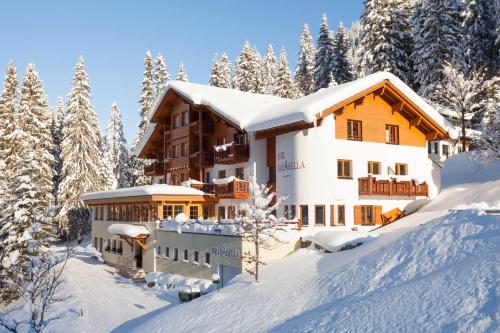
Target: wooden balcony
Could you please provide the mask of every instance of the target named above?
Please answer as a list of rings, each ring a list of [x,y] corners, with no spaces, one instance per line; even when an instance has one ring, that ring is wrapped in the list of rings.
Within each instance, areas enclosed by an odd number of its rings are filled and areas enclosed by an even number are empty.
[[[202,191],[206,193],[213,194],[218,198],[231,199],[247,199],[249,196],[249,182],[244,180],[235,179],[231,182],[227,184],[223,185],[209,184],[192,184],[191,186]]]
[[[213,167],[214,165],[214,154],[211,152],[201,152],[201,163],[202,165],[200,167],[200,152],[196,152],[190,156],[190,167],[193,168],[198,169],[208,167]]]
[[[220,164],[232,164],[244,162],[247,162],[249,158],[249,146],[246,144],[234,144],[227,147],[226,150],[215,152],[215,163]]]
[[[209,134],[214,133],[215,125],[213,121],[205,121],[205,120],[201,122],[201,127],[202,133],[204,133]],[[190,134],[199,134],[200,124],[200,120],[196,120],[190,123]]]
[[[145,165],[144,168],[144,174],[147,176],[163,176],[167,171],[169,168],[169,164],[170,163],[166,162],[155,161],[149,165]]]
[[[407,197],[428,196],[428,183],[417,184],[415,180],[403,181],[393,178],[389,180],[377,180],[376,177],[370,176],[358,179],[358,187],[359,195],[368,196],[403,196]]]

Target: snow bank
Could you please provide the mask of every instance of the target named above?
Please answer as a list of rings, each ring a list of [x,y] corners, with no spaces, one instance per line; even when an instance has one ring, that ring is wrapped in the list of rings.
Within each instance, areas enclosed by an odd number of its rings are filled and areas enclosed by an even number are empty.
[[[145,226],[141,225],[128,224],[120,223],[114,223],[116,224],[111,224],[107,229],[108,232],[112,234],[125,235],[134,238],[139,236],[140,235],[150,235],[149,231]]]
[[[500,160],[493,161],[487,165],[483,165],[471,159],[471,152],[467,152],[461,154],[455,155],[446,160],[441,171],[442,175],[442,187],[449,187],[458,184],[483,182],[488,181],[492,181],[500,179]]]
[[[240,235],[240,229],[239,224],[231,220],[227,220],[219,222],[215,221],[207,220],[188,220],[187,217],[184,221],[164,222],[159,225],[159,229],[162,230],[175,231],[179,233],[185,232],[200,233],[208,234],[227,235],[231,235],[236,236]]]
[[[379,236],[375,233],[362,232],[356,231],[343,231],[329,230],[327,231],[321,231],[317,232],[314,236],[314,242],[330,252],[336,252],[345,246],[349,245],[356,246],[361,243],[365,243],[369,242]]]
[[[157,286],[164,287],[167,289],[176,289],[180,291],[189,292],[202,292],[204,293],[210,291],[213,282],[209,280],[186,277],[181,275],[159,272],[150,272],[145,275],[146,282],[150,283],[154,282]]]

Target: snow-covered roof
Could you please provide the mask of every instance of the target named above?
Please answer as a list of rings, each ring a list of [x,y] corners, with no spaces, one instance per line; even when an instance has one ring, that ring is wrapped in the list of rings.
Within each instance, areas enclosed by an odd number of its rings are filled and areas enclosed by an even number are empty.
[[[148,141],[150,137],[153,133],[156,127],[156,125],[155,123],[151,123],[149,122],[146,129],[142,139],[139,143],[135,148],[133,152],[134,155],[138,156],[143,149],[145,145]]]
[[[149,235],[150,233],[148,229],[144,226],[143,225],[139,225],[120,223],[114,223],[116,224],[111,224],[107,229],[108,232],[112,234],[125,235],[133,238],[137,237],[141,235]]]
[[[179,186],[163,184],[156,184],[152,185],[140,186],[135,187],[118,189],[114,190],[98,192],[87,193],[82,195],[81,199],[85,201],[88,200],[93,200],[113,198],[128,197],[140,196],[155,195],[190,195],[201,196],[205,194],[204,192],[196,189],[184,186]]]

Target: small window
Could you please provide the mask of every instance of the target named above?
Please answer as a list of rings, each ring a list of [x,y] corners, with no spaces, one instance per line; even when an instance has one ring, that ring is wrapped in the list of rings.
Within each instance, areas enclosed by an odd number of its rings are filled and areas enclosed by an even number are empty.
[[[442,151],[444,156],[449,157],[450,153],[449,146],[450,145],[444,144],[442,146]]]
[[[396,166],[396,175],[408,175],[408,169],[407,164],[397,163]]]
[[[118,240],[118,244],[117,253],[120,255],[124,254],[123,253],[123,244],[121,240],[119,242]]]
[[[315,205],[315,225],[325,225],[325,206],[321,205],[317,205],[316,207]]]
[[[225,207],[223,206],[219,206],[218,209],[218,214],[219,220],[227,219],[226,218],[225,211]]]
[[[394,125],[386,125],[386,143],[389,144],[399,144],[399,127]]]
[[[297,215],[296,214],[296,206],[294,205],[290,205],[290,209],[289,216],[290,214],[290,219],[295,219]]]
[[[184,258],[183,259],[187,261],[188,261],[188,250],[184,250]]]
[[[300,208],[300,221],[302,226],[307,226],[309,225],[308,220],[308,206],[306,205],[301,205]]]
[[[194,220],[198,219],[199,215],[198,208],[198,206],[190,206],[190,219]]]
[[[186,111],[182,113],[182,126],[187,126],[189,123],[189,112]]]
[[[189,147],[187,143],[182,143],[181,146],[181,153],[183,157],[185,157],[189,155]]]
[[[338,205],[337,208],[337,224],[340,225],[345,225],[345,206],[343,205]]]
[[[178,214],[183,213],[183,206],[181,205],[175,205],[174,208],[174,215],[177,216]]]
[[[206,252],[205,255],[205,264],[210,265],[210,253]]]
[[[199,261],[199,251],[194,251],[193,254],[193,261],[196,263],[200,262]]]
[[[242,167],[238,168],[236,168],[235,173],[235,177],[241,180],[244,180],[244,168]]]
[[[157,250],[156,254],[157,256],[161,256],[161,246],[157,246]]]
[[[179,115],[175,115],[174,117],[173,126],[174,129],[180,128],[180,117]]]
[[[164,255],[167,259],[168,258],[170,257],[169,248],[170,247],[165,247],[165,251]]]
[[[380,174],[381,167],[380,166],[380,162],[376,162],[370,161],[368,163],[368,172],[369,174],[373,174],[377,175]]]
[[[362,121],[348,120],[347,123],[347,136],[348,140],[356,140],[361,141],[362,139]]]
[[[226,178],[226,171],[224,170],[219,170],[218,173],[218,178],[221,179]]]
[[[174,257],[173,259],[174,261],[178,261],[178,249],[176,248],[174,248],[174,254],[173,252]]]
[[[350,160],[338,160],[338,165],[337,163],[338,171],[338,178],[352,178],[352,161]]]
[[[364,225],[375,225],[375,214],[374,206],[368,206],[365,205],[361,206],[361,224]]]
[[[173,206],[171,205],[164,205],[163,208],[163,219],[168,219],[168,217],[174,218],[173,217]]]
[[[234,219],[236,216],[236,207],[234,206],[228,206],[228,218],[230,219]]]
[[[173,149],[174,158],[176,158],[180,157],[180,146],[178,145],[174,145],[173,147],[174,151]]]
[[[284,205],[283,210],[283,217],[288,220],[289,218],[289,212],[288,205]]]

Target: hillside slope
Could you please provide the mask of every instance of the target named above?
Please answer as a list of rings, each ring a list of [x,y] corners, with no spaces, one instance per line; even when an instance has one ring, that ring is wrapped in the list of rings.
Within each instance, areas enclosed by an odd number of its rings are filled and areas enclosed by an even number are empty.
[[[450,160],[443,170],[443,182],[447,186],[438,197],[419,211],[389,226],[379,229],[380,235],[375,241],[352,250],[329,254],[321,254],[313,250],[304,249],[263,269],[262,283],[254,284],[249,276],[243,275],[221,291],[144,318],[142,325],[137,326],[136,331],[169,332],[219,332],[223,331],[256,332],[271,331],[275,332],[392,331],[430,332],[435,331],[498,331],[500,319],[500,288],[497,283],[500,278],[500,220],[498,215],[490,215],[472,208],[500,207],[500,162],[481,169],[461,156]],[[118,333],[126,326],[115,328]],[[462,211],[448,211],[456,207]],[[139,316],[134,322],[142,322]]]

